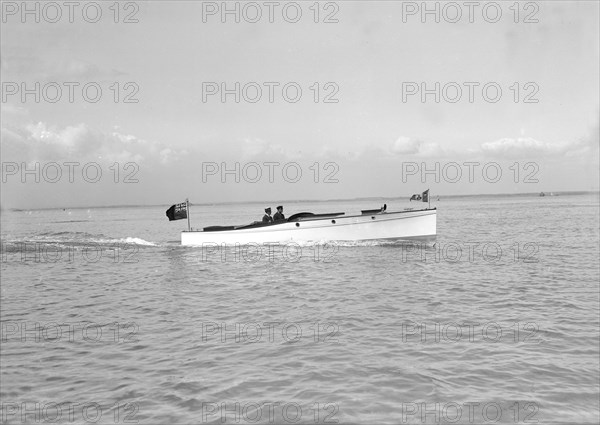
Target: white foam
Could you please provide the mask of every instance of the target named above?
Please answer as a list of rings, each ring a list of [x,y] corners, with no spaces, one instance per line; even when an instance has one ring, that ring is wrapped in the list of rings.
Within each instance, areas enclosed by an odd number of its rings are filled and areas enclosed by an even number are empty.
[[[109,244],[129,244],[145,246],[159,246],[158,244],[144,240],[144,239],[132,237],[126,237],[128,238],[110,239],[106,239],[102,238],[98,239],[92,239],[92,243]]]
[[[119,242],[132,244],[148,246],[159,246],[155,243],[151,242],[141,239],[141,238],[128,237],[126,238],[117,240],[119,241]]]

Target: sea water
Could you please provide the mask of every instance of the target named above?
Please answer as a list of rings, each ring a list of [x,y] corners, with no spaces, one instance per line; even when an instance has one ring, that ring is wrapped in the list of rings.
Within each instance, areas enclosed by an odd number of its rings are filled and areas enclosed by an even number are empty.
[[[253,246],[196,248],[180,246],[179,232],[187,227],[187,220],[168,222],[164,212],[170,205],[154,206],[2,211],[1,372],[2,423],[291,423],[599,423],[599,201],[597,193],[553,196],[492,196],[431,199],[437,210],[438,237],[435,246],[392,243],[322,244],[265,247]],[[191,227],[248,223],[260,219],[267,204],[192,205]],[[300,211],[353,213],[387,204],[390,211],[427,205],[406,200],[374,199],[358,201],[297,202],[284,204],[286,216]]]

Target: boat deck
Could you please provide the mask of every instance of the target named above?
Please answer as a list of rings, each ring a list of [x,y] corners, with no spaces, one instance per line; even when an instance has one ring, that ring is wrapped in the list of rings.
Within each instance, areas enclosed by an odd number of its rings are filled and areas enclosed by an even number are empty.
[[[306,212],[297,213],[289,217],[288,219],[276,222],[261,222],[257,221],[252,223],[243,225],[221,226],[211,226],[205,227],[201,230],[190,230],[190,232],[206,232],[229,231],[264,227],[275,226],[291,222],[326,220],[335,217],[347,218],[362,217],[366,215],[387,215],[407,213],[423,211],[436,210],[436,208],[428,208],[417,210],[411,208],[401,211],[387,212],[380,209],[366,210],[361,211],[361,214],[346,216],[344,212],[334,213],[325,213],[317,214]]]

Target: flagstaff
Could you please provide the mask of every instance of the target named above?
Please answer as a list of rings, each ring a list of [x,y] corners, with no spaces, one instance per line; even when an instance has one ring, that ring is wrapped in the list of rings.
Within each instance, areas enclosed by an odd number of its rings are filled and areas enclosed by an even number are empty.
[[[191,231],[190,218],[189,200],[190,199],[186,198],[186,212],[188,224],[188,232]]]

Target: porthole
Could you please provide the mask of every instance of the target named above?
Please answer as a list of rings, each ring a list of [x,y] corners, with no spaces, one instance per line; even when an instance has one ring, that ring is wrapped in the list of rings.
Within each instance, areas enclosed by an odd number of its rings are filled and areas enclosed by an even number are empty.
[[[375,216],[370,217],[374,220],[375,218]]]
[[[299,227],[300,225],[300,223],[296,223],[296,227]]]
[[[334,220],[330,221],[333,223],[331,224],[336,224],[336,221]]]

